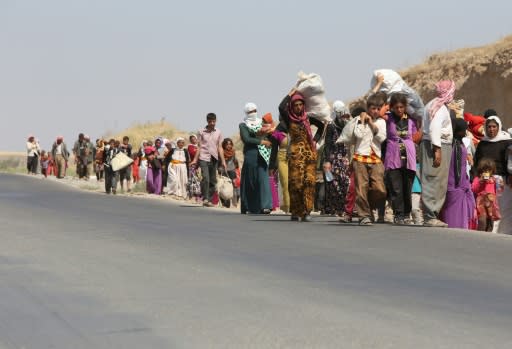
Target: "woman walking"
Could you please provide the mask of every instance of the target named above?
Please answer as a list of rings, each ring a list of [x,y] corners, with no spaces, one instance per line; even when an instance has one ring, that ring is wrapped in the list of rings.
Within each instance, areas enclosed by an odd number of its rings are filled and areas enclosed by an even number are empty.
[[[271,142],[260,132],[262,127],[262,119],[258,117],[256,104],[251,103],[247,103],[245,107],[245,115],[244,122],[239,124],[240,136],[244,146],[243,150],[244,160],[241,175],[240,198],[241,214],[250,213],[259,213],[270,214],[272,206],[272,198],[269,183],[268,171],[271,149]]]
[[[280,116],[286,126],[289,136],[288,158],[289,178],[289,185],[291,220],[296,222],[300,218],[305,222],[310,222],[311,218],[310,214],[313,209],[315,194],[315,176],[317,157],[315,140],[322,134],[324,126],[322,122],[310,117],[306,114],[305,101],[304,97],[294,87],[283,100],[279,106]],[[311,127],[312,122],[317,128],[317,134],[313,138]]]
[[[349,110],[342,101],[335,101],[333,104],[334,115],[333,119],[328,125],[325,133],[324,162],[329,162],[331,166],[330,172],[333,178],[329,181],[330,184],[325,187],[326,192],[325,197],[324,210],[326,214],[334,215],[335,214],[339,216],[341,221],[347,221],[345,210],[346,199],[350,182],[350,168],[349,147],[342,143],[336,143],[345,126],[351,118]]]

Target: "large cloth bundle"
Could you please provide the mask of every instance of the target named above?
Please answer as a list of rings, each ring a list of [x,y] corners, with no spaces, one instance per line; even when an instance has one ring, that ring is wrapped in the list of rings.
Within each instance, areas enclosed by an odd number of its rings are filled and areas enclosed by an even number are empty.
[[[299,92],[304,96],[306,104],[306,111],[309,117],[313,117],[323,122],[331,121],[331,109],[325,95],[325,91],[321,77],[316,73],[306,74],[302,71],[298,73],[298,79],[296,87]]]
[[[121,170],[127,167],[133,163],[133,159],[129,158],[124,152],[120,152],[115,155],[111,162],[112,170],[115,171]]]
[[[380,91],[385,92],[389,96],[393,93],[399,92],[406,95],[408,101],[407,114],[417,120],[422,120],[424,109],[424,104],[421,98],[416,91],[409,86],[396,71],[389,69],[379,69],[374,71],[371,80],[371,89],[377,82],[377,75],[381,74],[385,77],[382,86],[380,87]]]

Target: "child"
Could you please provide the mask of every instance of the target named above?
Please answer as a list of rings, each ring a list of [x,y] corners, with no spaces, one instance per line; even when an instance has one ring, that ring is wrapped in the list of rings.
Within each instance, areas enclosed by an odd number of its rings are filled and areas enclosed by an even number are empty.
[[[96,142],[96,149],[94,167],[95,165],[95,170],[97,181],[103,181],[104,173],[104,166],[103,161],[105,149],[105,141],[101,139],[97,139]]]
[[[134,160],[131,166],[132,166],[132,175],[133,183],[135,184],[139,182],[140,181],[139,170],[139,166],[140,158],[138,154],[136,153],[132,153],[132,159]]]
[[[41,172],[44,176],[44,178],[47,178],[48,173],[48,169],[50,160],[49,156],[47,152],[43,150],[42,152],[41,150],[41,157],[40,161],[41,167]]]
[[[477,170],[478,176],[474,178],[472,185],[472,190],[476,197],[476,206],[478,218],[478,230],[491,232],[493,229],[494,222],[501,219],[500,209],[499,208],[496,194],[502,191],[497,189],[497,184],[499,185],[502,177],[494,176],[496,168],[494,161],[490,159],[485,158],[480,161]]]
[[[266,113],[262,118],[262,126],[260,130],[260,132],[264,134],[268,134],[274,132],[275,128],[273,124],[273,118],[271,113]]]
[[[237,207],[240,195],[241,174],[239,163],[237,159],[234,160],[235,168],[235,177],[233,181],[234,193],[232,200],[233,206]]]
[[[335,210],[336,209],[327,203],[333,202],[338,199],[337,192],[337,187],[334,181],[334,177],[332,173],[332,166],[331,162],[327,161],[323,163],[323,176],[325,196],[324,197],[324,213],[330,215],[335,215],[340,213]]]

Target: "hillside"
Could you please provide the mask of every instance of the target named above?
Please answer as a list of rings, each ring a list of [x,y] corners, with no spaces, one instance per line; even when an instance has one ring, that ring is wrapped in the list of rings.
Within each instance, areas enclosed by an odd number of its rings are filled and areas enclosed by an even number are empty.
[[[163,120],[155,122],[134,123],[132,126],[116,134],[108,134],[103,137],[104,139],[108,139],[112,138],[120,140],[125,136],[130,137],[130,142],[136,150],[138,149],[144,139],[154,141],[156,137],[160,136],[170,140],[175,140],[179,137],[184,137],[188,145],[188,138],[190,133],[178,130],[171,124]]]
[[[434,97],[434,85],[438,80],[451,79],[456,82],[457,89],[455,99],[465,99],[465,110],[479,115],[489,108],[495,109],[506,125],[512,126],[512,100],[510,96],[512,92],[512,34],[495,43],[480,47],[472,48],[466,48],[444,53],[435,54],[429,57],[422,63],[399,72],[406,82],[418,92],[423,99],[425,103]],[[352,106],[358,104],[359,100],[351,103]]]

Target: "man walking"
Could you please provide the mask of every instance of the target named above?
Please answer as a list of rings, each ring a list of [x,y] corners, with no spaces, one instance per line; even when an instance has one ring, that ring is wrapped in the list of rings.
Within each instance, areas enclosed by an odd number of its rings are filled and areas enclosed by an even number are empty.
[[[73,147],[73,153],[75,158],[76,168],[76,173],[79,179],[86,178],[89,147],[89,142],[85,140],[84,134],[80,132],[78,139],[75,143]]]
[[[199,165],[202,175],[201,188],[203,196],[203,206],[210,207],[214,206],[212,202],[212,197],[216,189],[217,180],[216,180],[218,164],[220,160],[222,167],[226,168],[222,145],[223,138],[220,130],[216,128],[216,115],[213,113],[208,113],[206,117],[207,124],[205,128],[198,133],[198,149],[191,164],[193,166]]]
[[[119,180],[120,182],[121,190],[125,190],[124,184],[123,184],[126,179],[126,190],[128,193],[131,192],[131,179],[132,167],[133,166],[129,165],[119,171]],[[132,146],[129,142],[129,138],[128,136],[124,136],[121,145],[120,143],[119,151],[124,153],[130,158],[132,158]]]
[[[69,157],[69,153],[65,144],[62,136],[58,136],[56,140],[53,144],[51,153],[57,167],[57,178],[61,179],[65,177],[66,164]]]
[[[445,200],[448,182],[448,178],[452,147],[453,134],[450,115],[449,111],[446,105],[453,101],[455,90],[455,83],[451,80],[441,81],[436,84],[436,97],[426,105],[423,117],[423,137],[420,145],[421,159],[421,173],[422,199],[424,214],[424,226],[439,227],[447,227],[447,224],[439,219],[439,214],[443,206]]]

